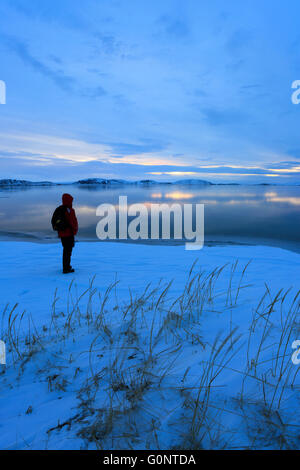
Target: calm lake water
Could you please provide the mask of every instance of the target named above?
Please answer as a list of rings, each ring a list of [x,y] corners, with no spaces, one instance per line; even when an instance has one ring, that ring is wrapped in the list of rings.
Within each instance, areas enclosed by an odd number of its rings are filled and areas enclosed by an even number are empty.
[[[96,207],[103,202],[118,205],[120,195],[128,196],[128,204],[137,203],[201,203],[205,205],[205,244],[232,243],[259,243],[290,248],[300,253],[300,186],[213,186],[192,186],[158,185],[146,187],[134,186],[98,187],[100,188],[69,186],[40,187],[21,189],[1,189],[0,194],[0,237],[7,238],[35,239],[48,242],[56,239],[56,234],[52,229],[50,222],[53,211],[60,204],[62,192],[72,193],[80,228],[77,239],[97,240],[96,226],[99,219],[96,215]]]

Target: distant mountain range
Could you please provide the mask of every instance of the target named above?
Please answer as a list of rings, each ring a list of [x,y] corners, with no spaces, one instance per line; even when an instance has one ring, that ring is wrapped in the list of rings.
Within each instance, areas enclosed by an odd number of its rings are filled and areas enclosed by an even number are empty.
[[[56,183],[48,182],[49,181],[33,182],[25,180],[11,179],[1,179],[0,182],[0,186],[3,187],[12,187],[19,186],[17,187],[24,186],[51,186],[56,185]]]
[[[102,186],[133,185],[147,186],[156,185],[175,185],[198,186],[223,185],[239,185],[239,183],[213,183],[205,180],[197,179],[184,179],[173,182],[162,182],[148,179],[135,181],[128,181],[120,179],[91,178],[90,178],[82,179],[75,182],[69,182],[57,183],[49,181],[44,181],[34,182],[26,180],[14,179],[0,179],[0,187],[5,188],[21,187],[44,186],[56,186],[75,185],[83,187]],[[261,185],[268,186],[271,184],[265,183],[256,183],[256,185]]]
[[[90,179],[86,179],[80,180],[72,184],[85,185],[118,185],[122,184],[139,185],[156,185],[160,184],[169,185],[173,184],[202,185],[211,185],[214,184],[208,181],[194,179],[175,181],[177,182],[163,182],[152,180],[147,179],[143,180],[133,181],[134,182],[124,180],[116,179],[88,178]]]
[[[89,178],[88,179],[84,179],[73,182],[58,183],[47,181],[34,182],[26,180],[12,179],[0,179],[0,187],[9,187],[32,186],[45,186],[72,185],[85,186],[114,185],[140,185],[145,186],[152,185],[165,184],[172,185],[170,184],[195,185],[212,185],[213,183],[207,181],[195,179],[182,180],[175,182],[160,182],[152,180],[148,180],[128,181],[120,179]]]

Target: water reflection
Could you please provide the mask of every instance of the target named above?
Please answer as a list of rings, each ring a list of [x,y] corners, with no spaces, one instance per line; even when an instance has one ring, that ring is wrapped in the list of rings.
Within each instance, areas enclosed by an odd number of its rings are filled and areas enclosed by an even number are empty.
[[[189,203],[200,203],[205,204],[205,241],[218,240],[235,241],[240,239],[271,240],[278,242],[285,241],[300,245],[300,194],[299,187],[277,186],[267,188],[263,186],[229,186],[179,187],[167,185],[155,187],[123,186],[110,187],[104,186],[96,188],[91,187],[63,186],[1,190],[0,195],[0,233],[23,233],[32,234],[43,237],[56,237],[51,228],[50,221],[54,208],[60,204],[61,193],[70,192],[74,198],[74,206],[77,212],[80,227],[78,238],[96,239],[96,225],[99,219],[96,215],[97,206],[102,203],[109,203],[118,206],[120,194],[128,197],[128,204],[145,203],[148,207],[154,203],[182,204]]]
[[[173,191],[175,192],[167,193],[165,194],[165,198],[168,199],[172,199],[181,201],[186,199],[190,199],[194,198],[194,195],[190,193],[188,193],[177,191]]]
[[[300,197],[285,197],[281,196],[281,197],[275,192],[271,192],[265,194],[267,202],[280,203],[285,203],[293,205],[300,206]]]

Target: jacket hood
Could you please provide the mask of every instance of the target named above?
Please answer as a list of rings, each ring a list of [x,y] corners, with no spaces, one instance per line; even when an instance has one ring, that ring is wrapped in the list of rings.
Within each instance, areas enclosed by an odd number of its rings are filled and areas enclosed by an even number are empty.
[[[71,208],[72,207],[73,197],[69,194],[66,193],[62,195],[62,201],[63,205]]]

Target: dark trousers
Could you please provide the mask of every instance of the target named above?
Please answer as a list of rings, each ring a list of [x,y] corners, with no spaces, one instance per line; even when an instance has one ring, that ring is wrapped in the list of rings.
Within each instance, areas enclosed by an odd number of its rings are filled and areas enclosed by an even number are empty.
[[[71,265],[70,266],[72,250],[74,246],[74,236],[69,236],[67,237],[61,237],[61,241],[63,248],[63,270],[66,271],[70,269]]]

